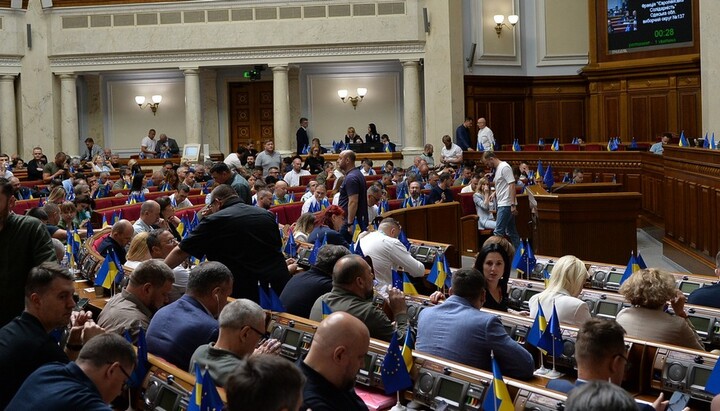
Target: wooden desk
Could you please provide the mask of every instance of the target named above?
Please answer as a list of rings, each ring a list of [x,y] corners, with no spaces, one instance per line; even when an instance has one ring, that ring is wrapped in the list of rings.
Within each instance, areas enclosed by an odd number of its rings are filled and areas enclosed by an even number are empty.
[[[558,194],[569,194],[592,193],[618,192],[622,191],[622,184],[609,182],[601,182],[597,183],[589,183],[571,184],[563,183],[557,184],[552,188],[552,192]]]
[[[388,160],[401,160],[404,158],[402,152],[382,153],[356,153],[356,161],[359,162],[364,158],[368,158],[374,162],[382,162],[382,164],[374,164],[374,166],[378,166],[383,165]],[[339,154],[327,153],[322,155],[325,161],[337,161]],[[308,155],[300,155],[304,162]],[[396,167],[398,166],[396,163]]]

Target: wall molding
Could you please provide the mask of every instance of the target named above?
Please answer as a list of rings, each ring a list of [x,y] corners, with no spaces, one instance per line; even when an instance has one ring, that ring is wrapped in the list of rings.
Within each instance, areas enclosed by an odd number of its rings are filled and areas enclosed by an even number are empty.
[[[482,11],[483,2],[473,1],[471,7],[472,17],[472,21],[479,22],[473,29],[473,42],[477,44],[475,60],[472,65],[479,66],[487,65],[494,66],[522,66],[521,37],[520,33],[521,29],[522,19],[515,28],[511,31],[513,38],[513,43],[512,52],[507,54],[493,54],[486,51],[483,32],[483,24],[486,19]],[[519,0],[509,0],[512,4],[512,9],[513,13],[518,14],[520,9]],[[503,30],[504,36],[511,32],[506,27]]]
[[[547,41],[546,32],[546,0],[536,0],[536,36],[537,66],[551,66],[574,65],[588,65],[589,57],[588,53],[580,54],[548,54],[546,45]]]

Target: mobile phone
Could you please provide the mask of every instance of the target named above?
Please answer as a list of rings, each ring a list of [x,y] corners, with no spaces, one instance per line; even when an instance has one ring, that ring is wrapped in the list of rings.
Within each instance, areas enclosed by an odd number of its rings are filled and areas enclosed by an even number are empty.
[[[89,302],[89,298],[80,298],[76,304],[76,305],[73,310],[76,311],[81,311],[85,309]]]
[[[691,397],[690,394],[681,392],[676,390],[670,398],[666,411],[682,411],[687,405]]]

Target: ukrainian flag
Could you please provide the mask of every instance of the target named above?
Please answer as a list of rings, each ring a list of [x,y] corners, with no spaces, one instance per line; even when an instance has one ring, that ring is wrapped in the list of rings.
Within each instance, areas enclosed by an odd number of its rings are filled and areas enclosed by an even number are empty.
[[[521,147],[519,143],[518,139],[515,139],[512,146],[512,151],[519,152],[517,151],[522,151]]]
[[[534,321],[527,335],[527,342],[541,350],[545,354],[552,349],[552,342],[550,337],[545,332],[548,323],[545,316],[540,303],[538,303],[538,310]]]
[[[631,256],[628,263],[625,271],[620,281],[620,284],[622,284],[635,272],[641,269],[640,265],[638,261],[632,252],[631,251]]]
[[[432,283],[436,285],[438,288],[442,288],[445,284],[448,277],[445,267],[446,267],[444,255],[440,254],[437,254],[431,270],[428,276],[427,280]]]
[[[354,219],[353,226],[354,226],[353,231],[352,241],[353,243],[357,243],[358,239],[359,236],[362,231],[360,225],[358,224],[357,217]]]
[[[332,315],[332,311],[325,301],[321,301],[322,307],[322,319],[323,319],[327,318],[331,313]]]
[[[113,251],[109,250],[102,265],[101,266],[96,276],[95,281],[95,286],[101,286],[104,288],[110,289],[119,274],[121,279],[124,274],[121,266],[115,257]]]
[[[514,411],[514,407],[506,385],[504,381],[498,364],[494,357],[493,351],[491,349],[491,355],[493,378],[489,389],[487,392],[483,407],[484,410],[499,411]]]
[[[544,268],[543,271],[543,278],[546,289],[547,288],[549,284],[550,276],[549,271],[548,273],[547,268]]]
[[[200,367],[197,362],[195,365],[195,385],[192,392],[190,396],[190,401],[187,410],[190,411],[200,411],[202,402],[203,386],[203,378],[202,373]]]
[[[544,171],[541,160],[538,160],[538,164],[537,169],[535,175],[535,180],[537,181],[541,181],[544,176]]]
[[[678,145],[681,147],[688,147],[689,145],[689,143],[687,139],[684,134],[684,131],[681,131],[680,139],[679,140]]]
[[[103,214],[102,219],[102,228],[105,228],[109,226],[108,221],[107,223],[107,219],[105,215],[106,214]]]
[[[406,332],[405,337],[404,344],[401,350],[401,354],[403,358],[405,365],[409,373],[411,371],[414,363],[412,355],[412,351],[414,350],[414,344],[415,340],[411,330],[409,327]]]
[[[417,295],[419,294],[407,275],[408,274],[404,272],[402,273],[403,279],[403,292],[407,295]]]

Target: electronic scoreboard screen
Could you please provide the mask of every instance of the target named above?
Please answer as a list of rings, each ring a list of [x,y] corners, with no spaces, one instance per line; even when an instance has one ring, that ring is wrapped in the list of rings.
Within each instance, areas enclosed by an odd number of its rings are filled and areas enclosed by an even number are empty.
[[[608,54],[614,54],[670,48],[693,46],[692,0],[607,0],[607,33]]]

